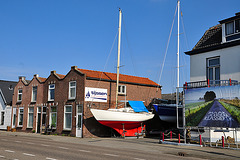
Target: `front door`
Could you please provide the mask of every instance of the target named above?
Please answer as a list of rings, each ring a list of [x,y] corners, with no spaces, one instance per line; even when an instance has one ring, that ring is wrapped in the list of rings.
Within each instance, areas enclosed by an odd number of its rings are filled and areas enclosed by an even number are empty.
[[[42,126],[46,127],[46,117],[47,107],[43,106],[42,111]]]
[[[38,107],[37,110],[37,133],[40,133],[41,123],[41,107]]]
[[[82,113],[83,109],[83,105],[82,104],[80,105],[75,106],[77,107],[76,110],[77,110],[76,115],[76,137],[81,137],[82,139],[82,115],[83,111]]]

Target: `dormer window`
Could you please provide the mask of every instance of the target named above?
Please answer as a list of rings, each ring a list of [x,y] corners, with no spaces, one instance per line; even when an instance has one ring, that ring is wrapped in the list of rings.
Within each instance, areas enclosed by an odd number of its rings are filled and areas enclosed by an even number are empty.
[[[237,40],[240,40],[240,11],[239,13],[235,13],[235,16],[219,21],[222,26],[222,43],[229,42]]]
[[[222,25],[222,30],[223,28],[222,33],[223,33],[222,36],[222,42],[225,43],[223,42],[228,42],[236,40],[239,40],[240,38],[240,19],[237,19],[237,18],[233,20],[221,21]]]
[[[225,24],[225,28],[226,36],[239,33],[240,31],[240,19],[239,19],[232,21]]]
[[[240,32],[240,19],[236,20],[235,21],[235,31],[236,33]]]
[[[226,23],[226,35],[230,35],[234,33],[234,22],[229,22],[231,23]]]

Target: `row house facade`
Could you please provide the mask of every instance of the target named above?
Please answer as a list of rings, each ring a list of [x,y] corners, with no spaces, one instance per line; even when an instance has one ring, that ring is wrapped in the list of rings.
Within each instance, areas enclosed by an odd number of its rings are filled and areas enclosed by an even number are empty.
[[[110,136],[113,132],[111,129],[98,123],[91,113],[90,108],[108,109],[115,106],[116,100],[115,96],[116,94],[116,75],[117,74],[90,70],[80,69],[75,66],[74,65],[66,75],[57,74],[56,71],[52,71],[48,78],[39,77],[36,73],[31,81],[26,80],[25,77],[19,77],[19,80],[15,88],[13,98],[12,121],[12,128],[16,128],[17,131],[42,133],[47,127],[53,134],[62,135],[68,135],[80,137]],[[144,101],[145,105],[147,105],[151,102],[152,98],[161,98],[161,86],[147,78],[125,75],[120,75],[120,82],[118,96],[118,101],[122,102],[126,100],[133,100]],[[97,92],[98,90],[102,90],[106,92],[106,100],[89,100],[89,92]]]

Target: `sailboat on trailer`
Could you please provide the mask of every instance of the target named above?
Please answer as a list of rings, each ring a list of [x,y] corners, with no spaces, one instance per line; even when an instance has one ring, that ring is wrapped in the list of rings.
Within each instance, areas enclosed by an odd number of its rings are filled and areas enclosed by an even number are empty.
[[[155,116],[153,114],[147,110],[142,101],[128,101],[131,107],[129,107],[121,108],[117,109],[118,103],[118,94],[119,76],[120,56],[120,51],[121,31],[121,26],[122,12],[120,8],[119,10],[119,18],[118,39],[118,56],[117,71],[117,75],[116,96],[116,108],[114,109],[103,110],[99,109],[91,109],[91,111],[96,120],[100,123],[104,125],[112,128],[116,130],[120,135],[125,136],[137,136],[142,134],[144,127],[143,122],[151,119]]]

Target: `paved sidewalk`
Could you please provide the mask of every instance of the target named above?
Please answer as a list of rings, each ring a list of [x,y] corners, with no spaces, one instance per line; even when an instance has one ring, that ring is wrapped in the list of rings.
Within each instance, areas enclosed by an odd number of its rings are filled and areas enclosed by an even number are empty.
[[[132,151],[136,150],[140,151],[144,151],[150,154],[153,153],[160,153],[173,155],[177,155],[180,153],[184,153],[184,156],[189,157],[193,157],[201,159],[240,159],[240,150],[236,150],[216,148],[192,146],[180,146],[165,144],[159,144],[159,139],[149,138],[134,139],[132,138],[125,139],[119,138],[81,138],[61,136],[47,135],[43,135],[32,133],[16,132],[12,132],[0,131],[0,134],[2,134],[6,136],[20,136],[18,137],[25,136],[31,136],[36,138],[47,139],[55,141],[57,141],[65,143],[74,143],[88,145],[92,145],[102,147],[102,146],[107,147],[111,149],[116,149],[121,148],[128,149]]]

